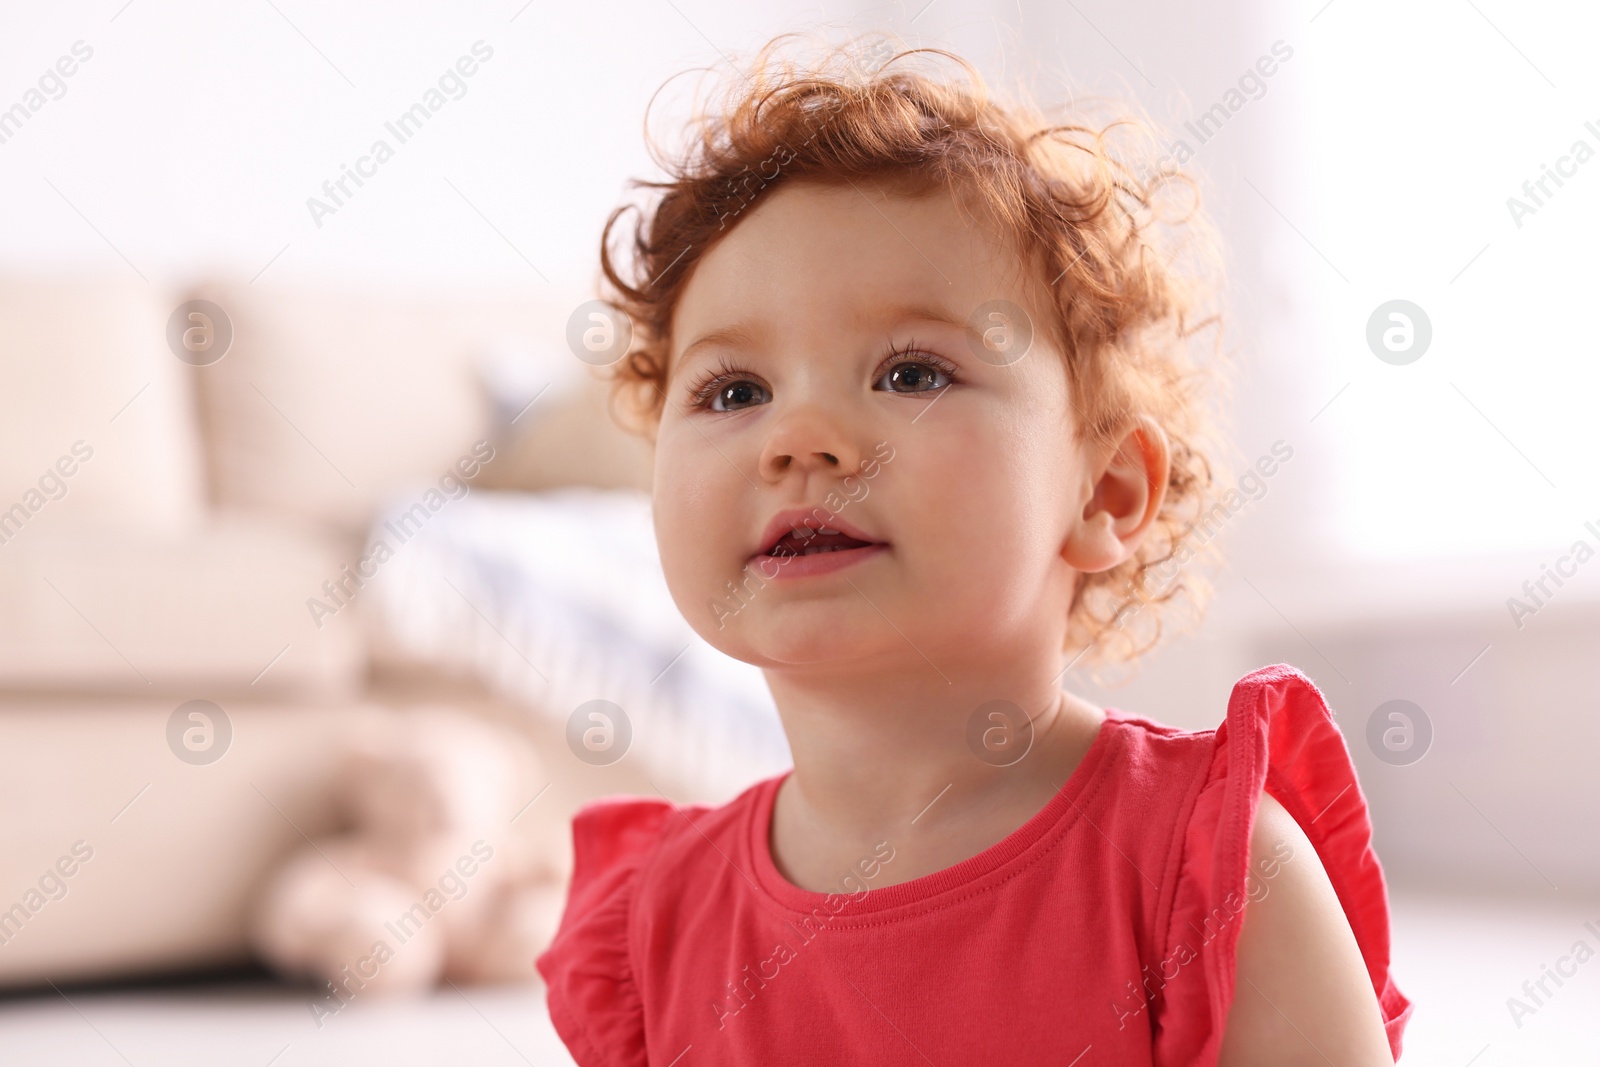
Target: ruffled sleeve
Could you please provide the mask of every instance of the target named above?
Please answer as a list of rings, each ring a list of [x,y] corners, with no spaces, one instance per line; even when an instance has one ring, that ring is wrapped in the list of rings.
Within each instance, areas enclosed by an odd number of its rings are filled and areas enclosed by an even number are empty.
[[[1250,871],[1250,837],[1263,786],[1296,820],[1316,850],[1355,936],[1380,1007],[1392,1054],[1398,1060],[1411,1005],[1389,975],[1390,943],[1388,901],[1383,873],[1371,844],[1372,828],[1349,752],[1319,690],[1295,668],[1281,664],[1254,671],[1235,684],[1224,723],[1216,730],[1211,760],[1180,838],[1181,859],[1162,958],[1164,978],[1173,970],[1199,969],[1203,982],[1173,975],[1163,988],[1164,1009],[1158,1064],[1214,1064],[1234,994],[1237,940],[1245,904],[1276,871]]]
[[[565,908],[557,934],[535,963],[547,986],[547,1002],[553,1026],[580,1067],[644,1067],[646,1059],[642,1005],[629,953],[629,919],[639,873],[658,843],[665,818],[674,810],[669,802],[654,798],[615,797],[594,801],[581,808],[573,818],[574,865]]]

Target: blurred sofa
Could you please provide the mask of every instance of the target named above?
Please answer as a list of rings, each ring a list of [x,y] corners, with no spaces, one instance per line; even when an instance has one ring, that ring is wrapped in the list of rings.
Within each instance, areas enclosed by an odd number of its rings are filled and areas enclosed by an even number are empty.
[[[458,680],[430,678],[387,644],[347,582],[344,611],[317,614],[308,608],[359,559],[369,522],[389,502],[463,470],[461,457],[493,450],[466,481],[472,488],[646,487],[648,451],[611,425],[597,373],[564,350],[566,318],[587,295],[550,286],[507,292],[449,292],[218,278],[182,287],[76,275],[0,278],[0,835],[0,986],[23,986],[233,964],[245,959],[245,919],[252,890],[275,861],[337,818],[326,802],[340,731],[399,702],[439,700],[493,713],[489,702]],[[169,740],[174,709],[194,699],[224,708],[232,736],[221,760],[186,763]],[[222,309],[232,339],[220,360],[180,358],[171,326],[179,306],[200,298]]]

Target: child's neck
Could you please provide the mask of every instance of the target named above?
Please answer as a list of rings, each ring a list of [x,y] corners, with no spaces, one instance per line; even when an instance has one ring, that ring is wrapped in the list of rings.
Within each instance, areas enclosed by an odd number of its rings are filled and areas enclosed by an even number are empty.
[[[968,725],[974,709],[995,698],[995,689],[952,696],[945,682],[920,693],[901,685],[843,702],[831,700],[814,688],[792,687],[769,675],[794,755],[795,769],[780,789],[774,807],[770,845],[776,866],[792,884],[819,892],[837,891],[841,877],[886,841],[896,856],[870,884],[876,889],[948,868],[1001,841],[1044,807],[1081,761],[1096,735],[1104,713],[1045,679],[1001,695],[1033,718],[1034,737],[1026,755],[1007,767],[987,764],[968,747]]]

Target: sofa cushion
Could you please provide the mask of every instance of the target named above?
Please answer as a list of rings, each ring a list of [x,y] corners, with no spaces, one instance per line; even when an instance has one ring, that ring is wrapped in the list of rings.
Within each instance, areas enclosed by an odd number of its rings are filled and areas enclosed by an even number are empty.
[[[29,530],[0,549],[0,666],[0,689],[150,692],[273,693],[338,696],[358,690],[365,675],[364,647],[353,609],[314,621],[305,605],[327,581],[337,581],[349,554],[327,533],[260,516],[221,516],[180,534],[160,534],[112,525],[56,523],[48,532]]]
[[[570,379],[579,361],[564,348],[566,321],[582,294],[562,294],[539,283],[521,290],[449,292],[263,282],[253,285],[220,281],[193,294],[221,305],[235,329],[232,351],[201,374],[201,422],[207,442],[211,498],[224,505],[304,516],[359,532],[385,497],[408,486],[435,482],[476,441],[489,435],[491,419],[477,368],[486,354],[512,345],[527,349],[552,381]]]
[[[156,286],[118,276],[68,278],[0,277],[0,482],[0,554],[10,553],[15,542],[45,537],[60,521],[109,521],[147,531],[177,532],[199,520],[203,506],[199,437],[191,400],[191,379],[198,369],[180,362],[167,347],[166,328],[178,299]]]
[[[334,762],[342,738],[375,708],[220,703],[232,728],[228,747],[217,761],[199,765],[181,760],[169,749],[166,732],[177,702],[0,702],[0,811],[30,814],[10,820],[0,865],[0,986],[12,987],[244,962],[248,957],[246,922],[253,894],[274,865],[313,836],[335,829],[339,814],[332,803]]]
[[[652,478],[653,450],[644,440],[621,429],[610,415],[610,385],[592,368],[586,368],[571,381],[521,398],[515,403],[497,404],[492,434],[497,453],[494,462],[483,467],[483,477],[476,483],[484,488],[532,491],[584,486],[597,488],[649,490]]]

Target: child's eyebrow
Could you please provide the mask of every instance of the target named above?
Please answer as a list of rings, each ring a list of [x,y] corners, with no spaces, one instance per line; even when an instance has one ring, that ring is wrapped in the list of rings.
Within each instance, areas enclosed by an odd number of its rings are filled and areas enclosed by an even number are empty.
[[[897,324],[909,320],[936,322],[961,329],[965,328],[967,324],[949,313],[946,309],[932,305],[914,302],[889,304],[876,309],[877,316]]]
[[[693,351],[702,346],[752,344],[755,339],[755,332],[745,323],[737,323],[716,328],[701,335],[687,345],[680,351],[678,361],[680,365],[688,359]]]

